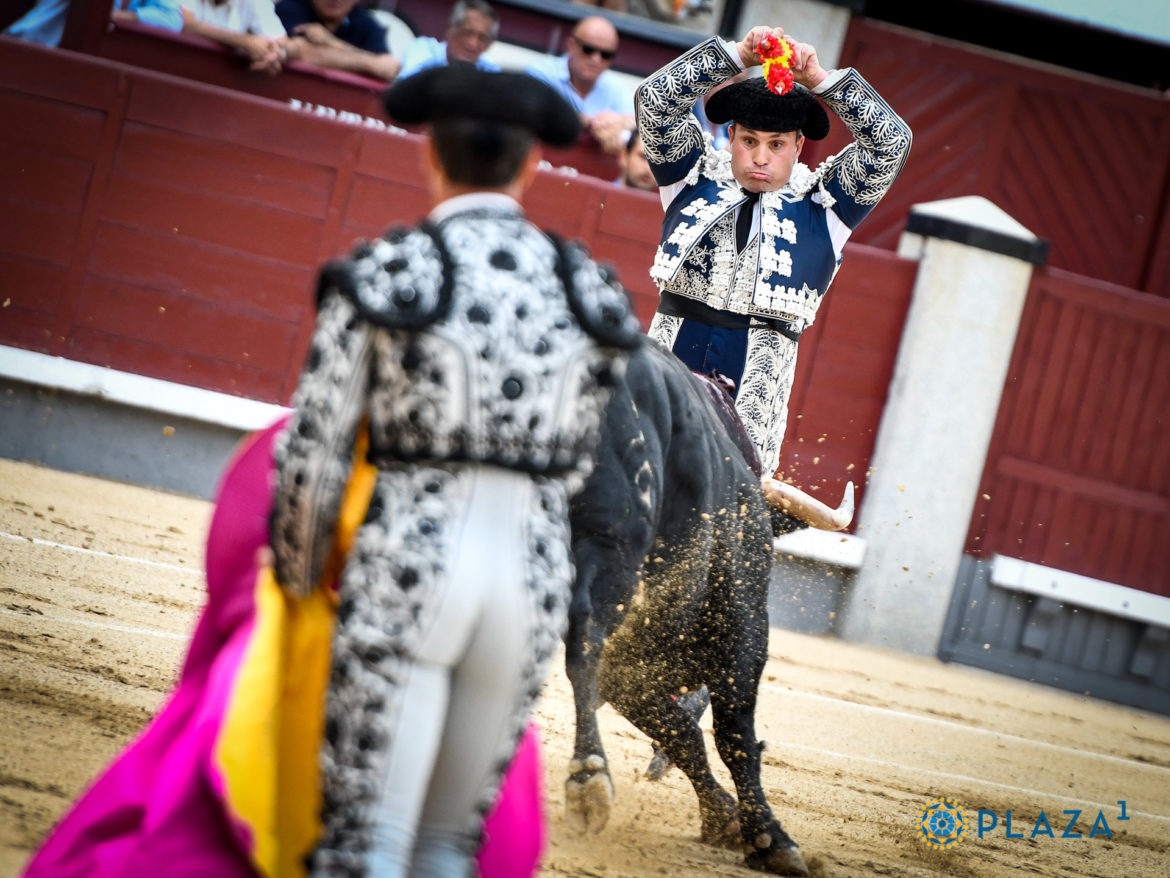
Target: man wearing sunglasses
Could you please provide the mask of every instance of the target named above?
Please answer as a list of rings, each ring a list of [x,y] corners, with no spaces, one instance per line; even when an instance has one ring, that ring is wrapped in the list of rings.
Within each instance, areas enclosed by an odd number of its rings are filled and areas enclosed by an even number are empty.
[[[542,58],[529,66],[526,72],[550,84],[578,111],[583,125],[606,153],[618,156],[625,145],[625,133],[633,124],[632,96],[610,67],[619,47],[619,38],[616,28],[607,18],[591,15],[579,21],[565,41],[565,54],[557,57]]]

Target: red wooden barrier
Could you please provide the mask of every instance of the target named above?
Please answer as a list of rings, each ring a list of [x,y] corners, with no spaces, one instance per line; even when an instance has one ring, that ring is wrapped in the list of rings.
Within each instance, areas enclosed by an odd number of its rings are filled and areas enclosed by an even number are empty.
[[[417,222],[431,206],[422,177],[422,135],[393,133],[301,112],[281,103],[73,53],[11,42],[0,56],[0,118],[0,157],[14,176],[2,191],[7,207],[0,219],[0,280],[8,300],[0,326],[0,343],[269,402],[287,401],[311,332],[312,284],[320,262],[348,250],[355,238],[376,236],[393,224]],[[834,500],[849,477],[863,485],[916,267],[887,252],[852,244],[820,318],[803,340],[782,467],[800,484]],[[526,196],[526,211],[541,226],[587,244],[598,259],[613,262],[647,325],[658,300],[648,273],[663,216],[658,196],[587,177],[545,171]]]
[[[1050,264],[1063,269],[1169,297],[1170,203],[1170,105],[1160,93],[1060,71],[1021,59],[854,17],[847,33],[840,62],[858,68],[911,125],[915,136],[913,151],[896,186],[858,233],[857,241],[894,249],[912,204],[960,196],[983,195],[1052,245]],[[843,127],[836,123],[823,154],[830,154],[844,142]]]
[[[84,49],[90,54],[127,64],[285,102],[294,99],[385,120],[381,105],[381,96],[387,85],[380,80],[342,71],[326,70],[299,62],[288,62],[278,76],[249,71],[244,59],[218,43],[199,37],[134,23],[111,23]]]
[[[877,248],[851,244],[846,247],[844,261],[813,326],[802,337],[780,470],[785,477],[835,507],[847,481],[852,480],[859,490],[858,506],[863,499],[867,475],[917,271],[917,263]]]
[[[289,62],[278,76],[273,76],[249,71],[244,61],[225,47],[206,39],[134,23],[112,23],[93,31],[78,49],[110,60],[283,102],[310,105],[315,110],[340,112],[388,123],[380,99],[387,85],[382,81],[340,71],[325,70],[299,62]],[[569,148],[549,150],[548,158],[554,166],[566,166],[607,181],[615,179],[620,171],[616,159],[602,152],[591,137],[583,135],[579,143]],[[93,8],[88,14],[101,18],[105,12]]]
[[[422,218],[431,204],[421,175],[420,135],[394,133],[298,111],[281,103],[65,51],[5,40],[0,59],[0,155],[11,172],[2,192],[7,208],[0,220],[0,274],[8,301],[0,327],[0,342],[275,403],[286,400],[308,337],[312,278],[321,261],[348,250],[354,239]],[[614,263],[647,321],[657,299],[648,272],[662,212],[656,197],[588,177],[543,171],[527,198],[528,213],[536,222],[588,244],[598,257]]]
[[[1165,436],[1170,409],[1170,301],[1048,268],[1037,273],[1029,292],[968,539],[967,552],[987,557],[996,552],[1170,597],[1170,445]]]

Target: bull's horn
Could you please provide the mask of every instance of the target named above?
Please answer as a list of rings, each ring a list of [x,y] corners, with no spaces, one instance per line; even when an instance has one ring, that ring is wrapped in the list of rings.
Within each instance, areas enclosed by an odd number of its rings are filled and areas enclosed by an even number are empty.
[[[848,482],[840,505],[835,510],[793,485],[773,478],[765,478],[762,483],[765,496],[769,505],[818,529],[837,531],[842,530],[850,525],[854,512],[854,486],[852,481]]]

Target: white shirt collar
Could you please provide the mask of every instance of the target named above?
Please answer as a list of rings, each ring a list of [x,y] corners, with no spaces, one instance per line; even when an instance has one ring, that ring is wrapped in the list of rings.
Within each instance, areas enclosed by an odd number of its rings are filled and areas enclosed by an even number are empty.
[[[485,192],[472,192],[452,197],[440,203],[434,207],[428,216],[429,221],[437,224],[456,213],[473,210],[490,209],[522,214],[522,209],[520,204],[510,196],[503,193],[483,191]]]

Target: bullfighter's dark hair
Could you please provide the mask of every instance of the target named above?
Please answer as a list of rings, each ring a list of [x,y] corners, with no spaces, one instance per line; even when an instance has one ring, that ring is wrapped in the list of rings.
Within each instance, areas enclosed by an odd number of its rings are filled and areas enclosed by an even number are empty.
[[[475,119],[453,118],[437,120],[432,127],[432,137],[436,153],[447,177],[453,182],[476,187],[497,188],[505,186],[516,179],[534,142],[534,135],[529,131],[517,126]]]

